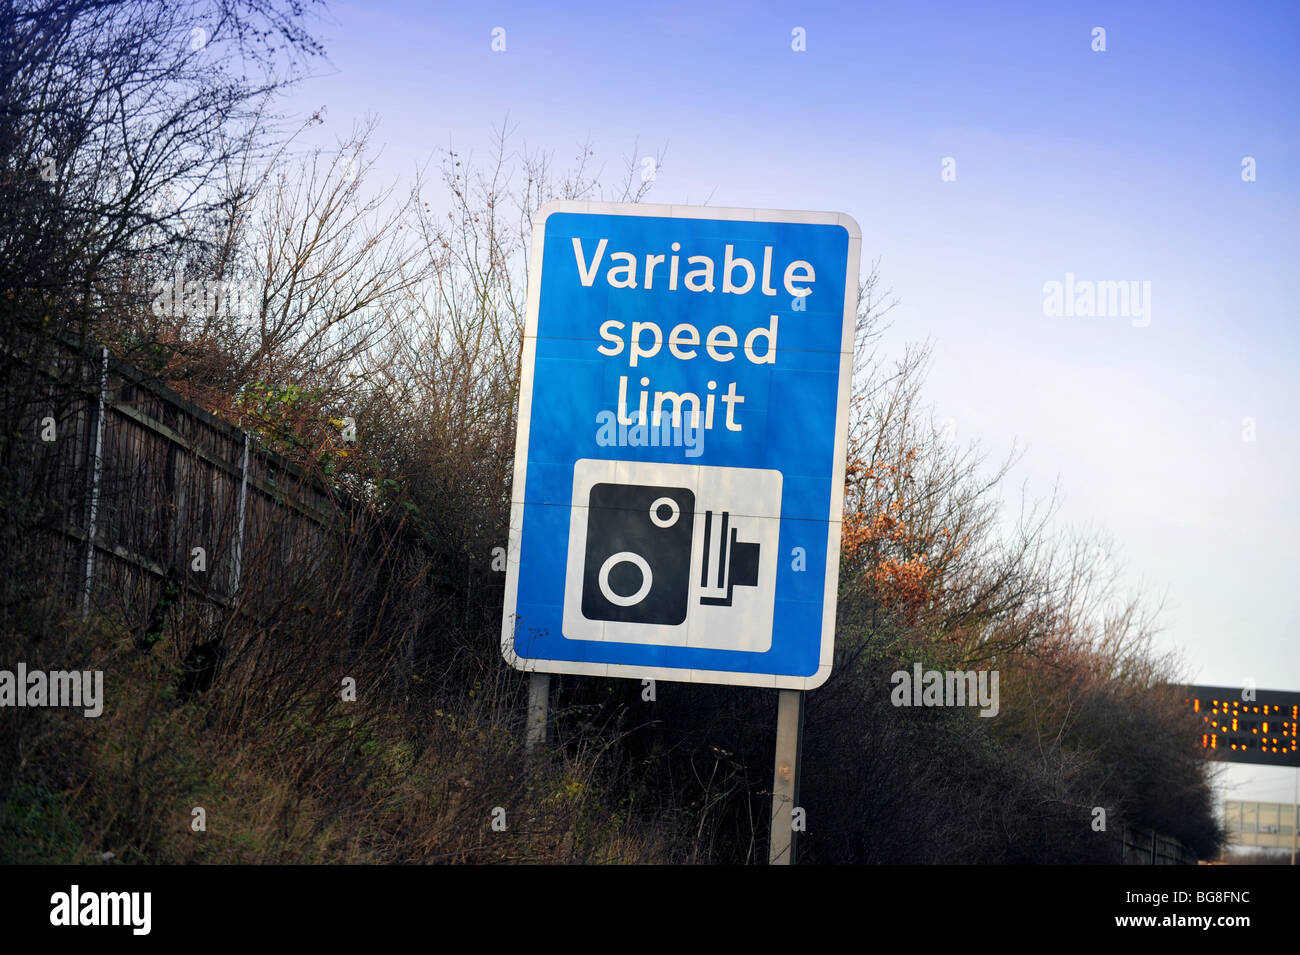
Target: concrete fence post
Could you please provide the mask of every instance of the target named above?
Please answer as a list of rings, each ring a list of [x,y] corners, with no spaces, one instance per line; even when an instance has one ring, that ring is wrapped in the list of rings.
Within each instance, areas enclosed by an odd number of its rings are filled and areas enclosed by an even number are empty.
[[[106,346],[101,349],[102,356],[100,382],[93,448],[91,460],[90,496],[86,528],[86,556],[85,575],[82,599],[82,621],[88,619],[95,564],[95,545],[101,475],[109,353]]]

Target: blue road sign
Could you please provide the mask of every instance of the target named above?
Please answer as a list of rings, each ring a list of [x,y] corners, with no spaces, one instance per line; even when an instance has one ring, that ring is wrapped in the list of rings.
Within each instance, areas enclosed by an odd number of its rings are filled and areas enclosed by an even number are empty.
[[[825,682],[832,659],[861,233],[853,219],[842,214],[554,201],[540,209],[533,227],[502,642],[508,662],[524,670],[805,689]]]

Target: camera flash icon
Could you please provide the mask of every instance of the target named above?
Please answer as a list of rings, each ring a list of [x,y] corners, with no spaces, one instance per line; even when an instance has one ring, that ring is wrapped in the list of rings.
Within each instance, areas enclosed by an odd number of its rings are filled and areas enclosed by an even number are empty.
[[[719,513],[707,511],[704,517],[703,563],[700,584],[702,605],[732,606],[735,586],[753,587],[758,585],[760,546],[756,543],[738,541],[738,528],[731,526],[728,537],[730,514],[726,510]],[[717,581],[711,585],[710,579]]]

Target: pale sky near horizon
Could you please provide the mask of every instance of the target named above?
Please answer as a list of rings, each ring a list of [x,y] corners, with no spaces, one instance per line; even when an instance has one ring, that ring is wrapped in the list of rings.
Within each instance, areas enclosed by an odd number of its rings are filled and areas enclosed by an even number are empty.
[[[508,116],[518,145],[551,149],[562,166],[587,139],[611,173],[631,158],[667,150],[649,199],[656,202],[845,211],[863,226],[864,266],[879,257],[882,281],[900,300],[882,346],[893,355],[910,342],[930,342],[935,352],[925,394],[961,440],[976,440],[996,459],[1018,442],[1028,450],[1006,485],[1014,513],[1022,481],[1036,497],[1060,481],[1062,526],[1103,528],[1112,537],[1125,582],[1163,600],[1161,645],[1181,651],[1193,683],[1300,690],[1294,543],[1300,537],[1299,334],[1293,288],[1300,256],[1300,6],[1290,3],[1088,3],[1065,10],[1039,3],[744,4],[662,2],[644,5],[373,2],[331,4],[321,32],[331,61],[291,94],[286,106],[303,115],[328,106],[320,137],[345,135],[368,112],[378,116],[379,178],[406,177],[441,146],[485,156],[494,129]],[[1132,281],[1150,293],[1144,317],[1045,315],[1044,284]],[[1227,770],[1226,798],[1291,801],[1295,770],[1247,766]],[[1095,26],[1105,28],[1105,52],[1093,51]],[[495,27],[504,28],[505,51],[491,49]],[[803,28],[806,50],[791,49],[794,28]],[[1254,159],[1255,181],[1243,181],[1244,158]]]

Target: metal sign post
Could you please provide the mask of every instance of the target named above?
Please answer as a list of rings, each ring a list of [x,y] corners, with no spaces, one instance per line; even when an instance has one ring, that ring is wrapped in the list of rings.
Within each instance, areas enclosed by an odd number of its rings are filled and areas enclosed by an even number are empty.
[[[528,714],[525,745],[525,753],[530,758],[535,755],[540,746],[544,744],[546,737],[550,683],[550,676],[546,673],[534,672],[530,674],[529,687]]]
[[[779,693],[769,849],[769,865],[789,865],[794,863],[797,838],[794,815],[799,808],[799,791],[804,709],[804,691],[782,689]]]

